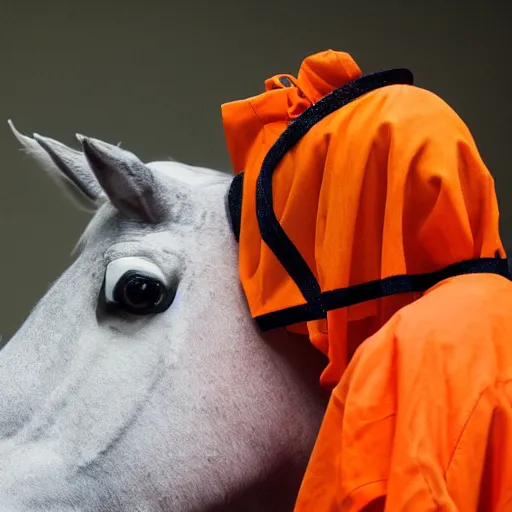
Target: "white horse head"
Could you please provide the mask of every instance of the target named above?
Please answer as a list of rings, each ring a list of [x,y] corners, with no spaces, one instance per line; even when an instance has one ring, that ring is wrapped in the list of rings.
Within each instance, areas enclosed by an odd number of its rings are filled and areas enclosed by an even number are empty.
[[[326,406],[317,381],[325,361],[305,339],[280,331],[264,337],[251,320],[238,279],[236,246],[225,209],[225,198],[231,178],[224,173],[171,162],[142,163],[134,154],[98,140],[78,136],[83,148],[78,152],[56,141],[37,135],[30,139],[11,128],[23,146],[82,205],[96,212],[80,241],[76,260],[40,301],[21,328],[0,352],[0,512],[264,511],[291,511]]]

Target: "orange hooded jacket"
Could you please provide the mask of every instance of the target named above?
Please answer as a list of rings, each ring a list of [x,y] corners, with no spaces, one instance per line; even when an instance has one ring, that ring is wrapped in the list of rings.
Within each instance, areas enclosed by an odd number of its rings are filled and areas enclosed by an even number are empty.
[[[482,160],[470,132],[454,111],[436,95],[414,86],[410,71],[398,69],[365,76],[348,53],[328,51],[305,58],[297,77],[280,74],[267,80],[263,94],[221,106],[227,143],[235,174],[229,198],[233,227],[239,242],[239,271],[251,313],[263,330],[280,327],[308,334],[311,342],[329,358],[320,384],[333,391],[296,504],[296,512],[381,510],[390,511],[512,511],[512,287],[498,228],[498,209],[493,179]]]

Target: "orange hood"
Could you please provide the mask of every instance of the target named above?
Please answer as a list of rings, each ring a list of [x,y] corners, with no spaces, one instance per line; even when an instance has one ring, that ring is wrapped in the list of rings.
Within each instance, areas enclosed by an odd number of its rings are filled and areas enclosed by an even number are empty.
[[[240,207],[239,258],[240,277],[252,315],[264,329],[282,326],[308,333],[321,351],[328,352],[327,310],[348,307],[347,321],[378,315],[387,300],[386,320],[399,306],[392,296],[400,293],[400,305],[413,300],[439,281],[454,275],[477,272],[508,273],[505,256],[498,228],[498,208],[493,179],[482,160],[470,132],[454,111],[436,95],[412,85],[412,75],[404,69],[364,77],[354,60],[347,54],[328,50],[305,58],[297,77],[281,74],[267,80],[262,95],[222,105],[225,134],[234,170],[243,181],[234,182],[230,200],[233,212]]]

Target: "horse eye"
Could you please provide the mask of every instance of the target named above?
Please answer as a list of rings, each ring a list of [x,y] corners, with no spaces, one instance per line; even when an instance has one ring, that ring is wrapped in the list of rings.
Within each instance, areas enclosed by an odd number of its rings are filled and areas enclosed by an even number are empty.
[[[107,266],[104,285],[104,293],[107,304],[128,312],[141,315],[152,314],[165,311],[173,301],[177,286],[166,286],[165,277],[159,268],[150,261],[140,258],[121,258],[113,261]]]
[[[164,298],[166,289],[164,284],[153,277],[145,275],[137,271],[129,271],[119,280],[114,290],[114,299],[117,304],[131,310],[139,312],[151,312],[152,308],[157,308]]]

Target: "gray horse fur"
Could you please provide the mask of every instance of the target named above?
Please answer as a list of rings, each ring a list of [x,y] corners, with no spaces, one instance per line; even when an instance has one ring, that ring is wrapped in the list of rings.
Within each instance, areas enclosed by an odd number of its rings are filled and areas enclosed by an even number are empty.
[[[75,260],[39,302],[15,335],[0,352],[0,512],[201,512],[205,511],[282,512],[291,511],[326,406],[326,398],[317,381],[325,362],[305,338],[279,331],[263,336],[251,320],[238,279],[236,243],[231,233],[224,203],[231,177],[227,174],[173,162],[143,163],[133,154],[104,142],[79,135],[82,148],[77,151],[47,137],[21,135],[11,123],[11,128],[25,150],[67,191],[74,202],[95,212],[90,224],[81,238]],[[179,281],[176,297],[168,311],[141,317],[103,309],[100,297],[107,263],[128,255],[155,263],[168,280]]]

